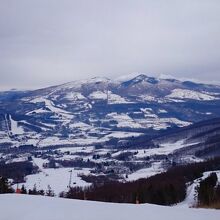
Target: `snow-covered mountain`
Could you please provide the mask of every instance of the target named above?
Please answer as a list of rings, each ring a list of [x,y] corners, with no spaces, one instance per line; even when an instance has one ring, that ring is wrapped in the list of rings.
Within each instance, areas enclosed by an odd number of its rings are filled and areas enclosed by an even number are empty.
[[[103,175],[108,179],[127,181],[148,177],[164,171],[174,164],[182,164],[201,161],[212,156],[220,155],[219,147],[220,121],[220,86],[199,84],[192,82],[184,82],[173,79],[162,79],[150,77],[142,74],[131,79],[121,80],[112,80],[105,78],[97,78],[72,82],[60,85],[33,91],[13,91],[0,93],[0,161],[3,165],[3,170],[11,169],[10,166],[19,167],[16,163],[20,163],[20,177],[15,173],[7,173],[7,177],[13,180],[16,188],[17,181],[25,185],[26,189],[32,189],[34,185],[39,189],[46,190],[49,184],[57,195],[62,191],[68,190],[69,178],[69,172],[71,168],[73,180],[70,185],[87,186]],[[92,181],[87,180],[92,176]],[[59,179],[63,180],[61,185]]]
[[[195,122],[220,116],[218,109],[220,105],[220,86],[200,84],[187,81],[183,82],[175,79],[162,79],[151,77],[141,74],[131,79],[123,80],[113,80],[98,77],[86,80],[76,81],[60,85],[33,91],[19,92],[14,91],[0,93],[0,143],[7,146],[31,145],[41,147],[55,145],[88,145],[98,143],[103,143],[114,138],[134,137],[146,133],[153,134],[159,131],[174,127],[180,127],[187,126]]]

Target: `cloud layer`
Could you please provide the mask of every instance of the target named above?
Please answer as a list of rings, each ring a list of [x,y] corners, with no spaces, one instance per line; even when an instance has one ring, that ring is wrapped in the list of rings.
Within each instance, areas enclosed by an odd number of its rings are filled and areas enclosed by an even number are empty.
[[[41,87],[94,76],[106,76],[112,78],[125,74],[136,72],[148,73],[152,75],[169,74],[179,77],[192,78],[207,81],[220,82],[220,0],[187,0],[183,1],[169,0],[116,0],[37,0],[0,0],[0,88],[28,88]]]

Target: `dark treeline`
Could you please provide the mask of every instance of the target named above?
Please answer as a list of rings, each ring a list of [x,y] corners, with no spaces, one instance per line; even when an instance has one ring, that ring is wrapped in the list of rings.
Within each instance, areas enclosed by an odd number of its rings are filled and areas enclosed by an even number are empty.
[[[8,178],[12,179],[16,182],[24,182],[24,177],[27,175],[35,173],[37,170],[37,168],[33,166],[33,164],[32,163],[28,161],[23,161],[25,162],[21,162],[7,163],[9,164],[4,163],[0,163],[0,177]]]
[[[36,184],[32,189],[27,190],[23,184],[21,188],[18,188],[15,190],[12,188],[11,183],[9,183],[8,179],[3,177],[0,177],[0,194],[11,193],[16,193],[14,192],[21,194],[39,195],[51,196],[55,196],[55,194],[49,184],[47,190],[39,190],[36,188]]]
[[[8,178],[0,177],[0,194],[7,193],[13,193],[14,191],[11,187],[7,179]]]
[[[50,185],[48,185],[47,190],[43,191],[45,190],[38,190],[36,187],[36,185],[34,185],[33,189],[31,189],[27,190],[24,186],[23,184],[22,186],[19,193],[24,194],[37,195],[52,196],[52,197],[56,195],[55,194],[53,190],[52,190]]]
[[[219,183],[217,186],[218,181],[217,183],[218,179],[216,173],[211,173],[207,178],[201,181],[197,189],[198,195],[198,206],[201,207],[207,206],[208,207],[216,207],[220,208],[220,187]]]
[[[136,181],[124,183],[118,182],[111,182],[99,184],[97,183],[87,188],[77,187],[70,188],[68,192],[61,195],[68,198],[81,199],[85,199],[97,201],[111,202],[126,203],[150,203],[162,205],[170,205],[175,204],[184,200],[186,195],[187,183],[192,181],[202,176],[203,172],[216,170],[220,169],[220,158],[216,158],[205,162],[196,163],[183,166],[174,167],[170,169],[166,172],[156,175],[146,179],[141,179]]]

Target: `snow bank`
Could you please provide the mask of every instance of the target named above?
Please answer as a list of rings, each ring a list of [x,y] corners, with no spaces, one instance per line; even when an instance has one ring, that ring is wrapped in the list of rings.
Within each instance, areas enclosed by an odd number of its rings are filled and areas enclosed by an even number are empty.
[[[214,210],[194,209],[174,207],[168,207],[146,204],[141,205],[125,204],[119,204],[84,201],[66,199],[27,195],[7,194],[2,194],[0,197],[0,207],[1,219],[6,220],[20,220],[18,219],[27,220],[60,220],[64,219],[85,220],[130,220],[139,219],[157,220],[161,219],[166,220],[208,220],[219,220],[220,215],[220,211]]]

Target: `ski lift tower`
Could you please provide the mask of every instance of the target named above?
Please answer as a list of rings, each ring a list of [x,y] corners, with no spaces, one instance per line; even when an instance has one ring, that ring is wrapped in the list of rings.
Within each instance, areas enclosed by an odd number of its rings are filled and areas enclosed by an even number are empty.
[[[69,171],[70,175],[69,179],[69,183],[68,187],[70,188],[72,180],[72,170]]]
[[[109,86],[107,81],[107,106],[109,102]]]

